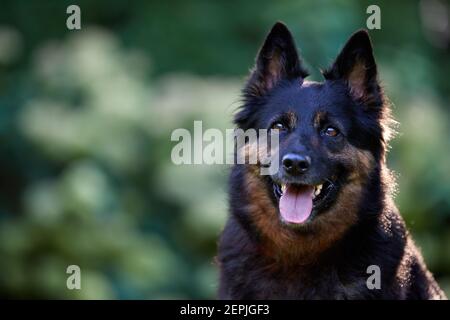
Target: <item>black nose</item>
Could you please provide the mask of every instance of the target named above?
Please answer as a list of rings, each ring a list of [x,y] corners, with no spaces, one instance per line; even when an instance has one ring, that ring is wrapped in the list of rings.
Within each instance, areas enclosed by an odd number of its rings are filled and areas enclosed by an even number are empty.
[[[294,175],[297,175],[303,173],[307,171],[311,163],[311,160],[309,156],[305,156],[296,154],[286,154],[282,159],[282,163],[283,167],[287,173]]]

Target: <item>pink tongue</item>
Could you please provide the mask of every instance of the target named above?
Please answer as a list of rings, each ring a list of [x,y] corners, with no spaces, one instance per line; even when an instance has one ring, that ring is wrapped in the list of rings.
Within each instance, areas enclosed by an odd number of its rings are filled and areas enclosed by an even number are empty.
[[[306,186],[296,187],[287,185],[287,188],[281,197],[279,204],[279,208],[281,215],[285,222],[294,223],[302,223],[306,221],[309,217],[311,213],[312,209],[312,199],[314,188],[311,186]]]

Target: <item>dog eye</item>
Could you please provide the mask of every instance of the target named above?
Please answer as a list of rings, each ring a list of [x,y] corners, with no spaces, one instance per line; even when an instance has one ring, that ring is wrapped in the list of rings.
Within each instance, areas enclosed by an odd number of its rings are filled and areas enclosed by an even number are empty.
[[[280,130],[285,130],[287,129],[285,125],[282,123],[280,122],[276,122],[272,124],[271,129]]]
[[[334,127],[329,126],[322,132],[326,135],[332,137],[336,137],[339,133],[338,129],[334,128]]]

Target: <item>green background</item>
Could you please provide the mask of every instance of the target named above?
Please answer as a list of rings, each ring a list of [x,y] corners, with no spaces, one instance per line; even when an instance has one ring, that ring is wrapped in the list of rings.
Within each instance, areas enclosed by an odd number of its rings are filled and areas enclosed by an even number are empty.
[[[169,136],[175,128],[193,128],[193,120],[203,120],[203,128],[231,128],[230,120],[239,103],[239,90],[265,35],[276,20],[284,21],[291,29],[315,80],[320,80],[319,68],[327,67],[350,34],[366,24],[368,4],[378,4],[381,9],[381,30],[370,31],[385,90],[392,101],[395,116],[401,123],[388,158],[389,164],[396,172],[399,184],[396,200],[429,266],[444,289],[450,295],[450,104],[449,2],[439,0],[405,1],[179,1],[1,1],[0,21],[0,298],[76,298],[95,299],[214,298],[217,285],[217,271],[213,261],[218,236],[226,218],[226,166],[175,166],[169,157],[174,144]],[[81,7],[82,31],[69,31],[66,27],[66,6],[76,3]],[[68,290],[66,268],[73,263],[81,268],[81,290]]]

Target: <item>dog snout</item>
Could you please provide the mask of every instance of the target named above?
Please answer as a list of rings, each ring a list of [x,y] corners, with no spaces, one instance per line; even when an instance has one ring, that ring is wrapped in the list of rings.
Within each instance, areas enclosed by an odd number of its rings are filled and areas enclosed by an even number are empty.
[[[282,158],[282,165],[287,174],[294,175],[299,175],[306,172],[309,168],[311,164],[311,160],[310,156],[291,153],[289,153]]]

